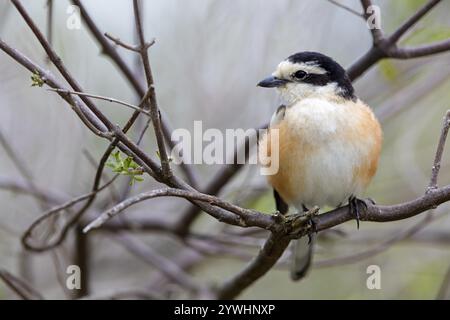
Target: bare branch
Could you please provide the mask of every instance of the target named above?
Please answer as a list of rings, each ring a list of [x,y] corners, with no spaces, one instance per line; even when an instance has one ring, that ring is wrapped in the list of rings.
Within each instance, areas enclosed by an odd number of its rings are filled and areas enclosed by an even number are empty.
[[[417,58],[442,53],[450,50],[450,39],[445,40],[430,44],[415,47],[393,48],[388,50],[389,57],[400,59],[406,59]]]
[[[374,44],[376,44],[380,43],[383,39],[384,38],[382,30],[375,27],[371,27],[370,30]],[[364,18],[367,22],[370,16],[369,10],[373,5],[371,0],[361,0],[361,2],[363,9],[363,14]]]
[[[107,101],[113,103],[119,104],[127,107],[128,108],[135,110],[148,116],[150,116],[150,113],[146,110],[141,107],[113,98],[109,97],[92,94],[61,89],[56,89],[50,88],[46,90],[57,92],[68,94],[72,94],[74,95],[91,97],[92,98]],[[148,97],[146,95],[143,100]]]
[[[112,123],[109,120],[87,97],[80,96],[81,99],[92,112],[126,147],[122,151],[128,154],[132,152],[141,162],[145,162],[143,166],[149,174],[157,179],[160,174],[160,169],[158,165],[141,150],[129,139],[125,135],[122,130]],[[18,0],[11,0],[39,41],[52,62],[60,72],[73,89],[78,92],[83,92],[83,91],[78,83],[71,75],[62,62],[62,61],[47,41],[39,29],[35,24],[24,8]]]
[[[139,4],[137,0],[133,0],[133,5],[136,28],[140,44],[140,53],[147,81],[147,85],[150,92],[149,102],[150,114],[158,147],[161,162],[163,179],[167,180],[171,178],[172,174],[170,166],[170,163],[165,146],[164,139],[164,134],[161,121],[160,113],[157,102],[154,86],[153,77],[148,54],[148,47],[145,40],[143,27],[142,24]]]
[[[36,64],[17,50],[12,48],[1,39],[0,40],[0,48],[6,53],[32,73],[38,73],[40,77],[45,83],[51,87],[60,89],[65,88],[53,76],[53,75]],[[80,118],[85,125],[95,134],[99,136],[111,139],[111,134],[107,132],[106,127],[93,115],[91,111],[84,106],[81,101],[74,99],[68,95],[60,94],[59,95],[68,103]]]
[[[264,214],[253,210],[241,208],[216,197],[196,192],[170,188],[164,188],[140,194],[136,196],[127,199],[102,214],[88,225],[82,230],[86,233],[95,228],[99,228],[101,226],[107,221],[129,207],[140,202],[150,199],[166,196],[178,197],[193,200],[203,201],[234,213],[241,219],[238,225],[245,226],[255,225],[268,229],[272,226],[273,222],[270,215]],[[225,219],[225,217],[217,217],[220,219]]]
[[[53,40],[53,20],[54,22],[53,15],[54,4],[53,0],[47,0],[47,13],[46,20],[47,18],[46,25],[46,32],[47,38],[50,44],[52,44]],[[45,61],[50,62],[47,56]]]
[[[407,20],[390,36],[388,41],[391,43],[395,43],[408,31],[421,19],[442,0],[430,0],[413,15]]]
[[[441,1],[439,0],[431,0],[421,8],[406,21],[406,22],[396,29],[390,37],[384,37],[382,31],[375,28],[370,29],[373,40],[373,46],[360,58],[348,68],[347,73],[352,81],[360,76],[371,67],[379,61],[384,58],[410,59],[444,52],[450,50],[450,39],[432,44],[411,48],[401,48],[397,47],[398,40],[428,12],[437,4]],[[367,19],[367,8],[372,5],[372,0],[360,0]]]
[[[446,141],[448,133],[450,126],[450,110],[448,110],[444,118],[444,122],[442,128],[441,133],[438,144],[432,169],[432,172],[430,182],[426,192],[428,193],[437,188],[437,181],[441,165],[441,162]]]
[[[47,243],[43,245],[36,246],[29,241],[31,238],[34,230],[42,223],[47,220],[53,218],[57,214],[64,210],[68,209],[74,205],[91,197],[94,192],[97,193],[105,189],[119,176],[117,175],[96,191],[74,198],[63,204],[55,207],[49,210],[44,213],[37,219],[32,223],[24,233],[22,237],[22,242],[23,246],[30,250],[40,252],[48,250],[57,246],[64,237],[65,236],[60,236],[53,242]],[[69,224],[67,224],[60,233],[65,235],[68,229]]]
[[[213,177],[207,186],[204,188],[203,193],[211,195],[217,195],[222,189],[239,171],[239,170],[245,166],[237,161],[233,161],[233,163],[222,167]],[[200,214],[201,212],[197,206],[191,206],[183,213],[182,217],[178,223],[178,234],[185,235],[188,233],[189,229],[192,224]],[[244,142],[239,146],[237,146],[233,152],[231,159],[237,159],[237,155],[244,153],[246,162],[250,153],[250,148],[254,146],[250,143],[253,137],[246,137]],[[267,123],[256,130],[267,128]]]
[[[152,39],[148,44],[147,42],[143,48],[139,45],[138,46],[134,45],[135,46],[131,45],[125,43],[118,38],[111,35],[107,33],[105,33],[104,36],[113,42],[117,45],[122,47],[128,50],[133,51],[137,53],[139,53],[143,50],[146,50],[151,47],[155,43],[155,39]]]
[[[373,257],[387,250],[397,243],[413,236],[426,227],[431,223],[441,217],[443,215],[433,215],[432,212],[434,211],[430,211],[426,216],[417,223],[403,231],[394,232],[393,236],[383,241],[372,248],[368,250],[361,252],[354,253],[346,256],[336,258],[314,262],[314,267],[323,268],[332,267],[332,266],[349,264]]]

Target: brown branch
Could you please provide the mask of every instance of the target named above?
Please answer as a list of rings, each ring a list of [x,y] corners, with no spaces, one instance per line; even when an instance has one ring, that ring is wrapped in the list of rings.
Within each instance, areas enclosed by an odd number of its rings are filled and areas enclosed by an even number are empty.
[[[94,115],[103,123],[106,128],[114,134],[125,147],[123,151],[127,154],[131,152],[140,159],[140,161],[144,163],[148,173],[156,179],[160,176],[160,169],[158,165],[141,150],[129,139],[125,135],[120,128],[115,125],[94,105],[90,99],[84,96],[80,96],[80,98]],[[56,67],[65,79],[75,91],[80,92],[84,91],[75,79],[71,75],[59,57],[53,49],[35,24],[22,5],[19,0],[11,0],[30,28],[33,32],[52,62]]]
[[[160,173],[160,169],[154,161],[150,158],[135,144],[116,126],[112,125],[108,120],[107,124],[118,141],[117,147],[126,154],[133,157],[134,161],[143,167],[144,171],[159,181]],[[38,70],[46,83],[52,84],[55,88],[65,89],[60,86],[55,85],[55,82],[49,81],[52,77],[44,70],[32,62],[16,50],[12,49],[5,43],[0,40],[0,48],[7,52],[18,62],[31,70]],[[220,221],[224,221],[234,225],[239,225],[242,223],[238,217],[220,208],[202,202],[194,201],[201,209],[207,212]],[[176,177],[174,175],[167,184],[184,190],[196,191],[192,187]],[[88,125],[90,122],[98,123],[98,119],[87,111],[86,116]],[[66,235],[69,227],[73,225],[79,217],[77,215],[76,218],[72,219],[64,230],[63,234]],[[74,104],[73,99],[68,95],[57,93],[70,103]],[[99,170],[95,180],[97,181],[101,178],[101,174]],[[63,236],[55,245],[59,245],[63,241]],[[97,112],[101,114],[99,110],[94,107]],[[106,156],[101,161],[106,161]],[[57,64],[62,65],[61,60]],[[50,47],[46,50],[52,50]]]
[[[430,0],[414,14],[408,19],[394,32],[392,34],[389,38],[389,42],[391,43],[395,43],[408,31],[420,20],[432,9],[442,0]]]
[[[40,77],[49,87],[57,89],[64,89],[64,86],[56,80],[52,74],[39,66],[17,50],[11,47],[0,38],[0,49],[2,50],[17,62],[33,73],[38,73]],[[75,99],[69,95],[58,93],[72,108],[86,126],[95,134],[99,136],[111,139],[111,134],[107,132],[106,128],[90,111],[79,99]]]
[[[116,205],[102,214],[84,228],[84,232],[86,233],[93,229],[101,227],[105,222],[112,218],[131,206],[143,201],[159,197],[177,197],[205,202],[231,212],[239,217],[238,224],[243,227],[254,226],[258,226],[269,230],[273,224],[272,216],[252,210],[239,207],[213,196],[193,191],[189,191],[172,188],[165,188],[143,193],[127,199]],[[236,219],[234,219],[228,223],[235,224]],[[217,217],[220,219],[226,217]]]
[[[370,30],[372,35],[373,43],[372,47],[360,58],[347,69],[347,72],[351,80],[353,81],[359,77],[380,60],[384,58],[410,59],[444,52],[450,50],[448,40],[429,45],[422,46],[414,48],[401,48],[397,47],[398,40],[409,30],[428,12],[437,4],[441,1],[439,0],[430,0],[406,21],[394,31],[390,37],[384,37],[382,31],[375,28]],[[366,19],[368,18],[367,13],[367,8],[372,4],[371,0],[361,0],[361,4],[366,15]]]
[[[145,103],[140,103],[140,106],[136,106],[132,104],[113,98],[109,97],[92,94],[61,89],[56,89],[50,88],[46,90],[57,92],[74,95],[90,97],[91,98],[107,101],[113,103],[119,104],[131,109],[135,110],[148,116],[150,116],[150,112],[142,108]],[[142,100],[145,101],[148,97],[150,90]]]
[[[30,242],[34,230],[46,220],[53,219],[56,215],[80,202],[85,200],[91,197],[93,193],[98,193],[105,189],[119,176],[117,175],[96,191],[74,198],[61,205],[55,207],[45,212],[37,219],[32,223],[24,233],[21,240],[24,247],[28,249],[33,251],[40,252],[48,250],[55,247],[60,244],[64,236],[61,235],[52,242],[41,245],[35,245]],[[67,224],[60,233],[65,235],[67,231]],[[72,217],[71,221],[74,219]]]
[[[450,39],[445,40],[429,44],[415,47],[411,47],[397,48],[388,49],[389,57],[393,58],[402,59],[406,59],[417,58],[437,54],[445,52],[450,50]]]
[[[373,257],[387,250],[397,243],[405,240],[413,236],[422,230],[432,222],[441,217],[443,215],[433,215],[432,212],[434,211],[430,211],[426,216],[417,223],[403,231],[394,232],[394,236],[391,237],[381,242],[371,249],[341,257],[326,260],[318,261],[314,262],[314,267],[321,268],[334,267],[332,266],[349,264]]]
[[[46,20],[47,18],[46,25],[46,32],[47,38],[50,44],[52,44],[53,40],[53,25],[54,19],[53,14],[54,8],[54,4],[53,0],[47,0],[47,5],[46,3],[47,9],[47,13]],[[47,56],[45,61],[50,62]]]
[[[370,28],[370,30],[372,37],[374,45],[375,45],[381,42],[384,38],[382,30],[377,28]],[[363,16],[366,21],[367,23],[367,21],[370,16],[369,11],[368,13],[370,7],[373,6],[372,1],[370,0],[361,0],[361,4],[363,8]]]
[[[118,38],[111,35],[107,33],[104,33],[104,36],[113,42],[117,45],[122,47],[126,49],[134,52],[139,53],[143,50],[146,50],[151,47],[155,43],[155,39],[152,39],[150,42],[146,43],[144,47],[143,48],[139,45],[130,45],[124,42]]]
[[[426,192],[429,192],[437,188],[437,181],[439,173],[441,166],[441,162],[446,141],[449,129],[450,129],[450,110],[448,110],[444,118],[444,122],[442,128],[441,133],[438,144],[432,169],[432,172],[430,182]]]
[[[153,76],[148,55],[148,45],[145,40],[144,32],[142,24],[139,4],[137,0],[133,0],[133,5],[136,28],[140,45],[140,54],[146,77],[148,89],[151,93],[149,97],[149,108],[159,153],[162,170],[163,179],[166,180],[170,179],[172,175],[170,164],[164,142],[164,134],[161,121],[160,114],[155,93]]]
[[[222,167],[213,177],[208,185],[202,191],[203,193],[211,195],[218,195],[222,189],[239,171],[244,165],[239,163],[236,161],[238,154],[242,154],[243,151],[245,155],[245,162],[248,158],[250,153],[250,148],[254,146],[249,142],[254,137],[246,137],[245,141],[241,145],[236,147],[232,155],[233,163]],[[177,233],[182,236],[187,234],[191,226],[201,212],[197,206],[191,206],[182,214],[182,218],[178,221]],[[263,125],[256,130],[267,128],[267,125]]]

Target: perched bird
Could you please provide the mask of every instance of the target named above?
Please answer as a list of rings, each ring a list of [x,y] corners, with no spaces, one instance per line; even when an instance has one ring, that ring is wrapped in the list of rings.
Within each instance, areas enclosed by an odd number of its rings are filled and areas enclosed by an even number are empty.
[[[315,206],[327,206],[338,207],[348,203],[355,216],[359,228],[359,207],[363,201],[359,200],[376,171],[382,143],[382,132],[379,123],[370,108],[356,96],[350,80],[344,69],[330,57],[316,52],[301,52],[292,55],[280,63],[272,75],[258,83],[259,87],[277,88],[285,103],[279,107],[272,117],[268,131],[262,138],[259,144],[259,152],[267,154],[278,152],[279,165],[276,173],[268,176],[268,180],[273,188],[277,210],[285,215],[290,206],[302,213]],[[300,239],[303,243],[297,243],[293,253],[293,264],[291,275],[294,280],[298,280],[306,274],[312,260],[312,243],[308,246],[305,239]],[[274,134],[274,129],[278,129],[278,142],[273,145]]]

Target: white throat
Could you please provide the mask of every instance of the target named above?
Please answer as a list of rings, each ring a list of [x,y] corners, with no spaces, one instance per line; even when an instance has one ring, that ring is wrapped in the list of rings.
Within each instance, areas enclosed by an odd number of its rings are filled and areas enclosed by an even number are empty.
[[[305,83],[288,83],[281,87],[277,88],[280,95],[284,103],[288,106],[292,105],[299,101],[303,99],[310,98],[317,98],[329,100],[335,100],[338,96],[339,91],[337,83],[333,82],[323,86],[316,86],[311,84]]]

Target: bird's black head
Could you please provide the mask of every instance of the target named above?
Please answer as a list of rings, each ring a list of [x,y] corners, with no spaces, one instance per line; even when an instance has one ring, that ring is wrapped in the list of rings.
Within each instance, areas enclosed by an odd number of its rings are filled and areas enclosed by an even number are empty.
[[[266,87],[275,87],[279,88],[282,95],[290,102],[313,95],[328,95],[332,94],[337,95],[347,100],[355,100],[354,90],[350,80],[344,69],[338,63],[328,56],[315,52],[301,52],[290,56],[279,64],[275,72],[269,77],[260,82],[257,86]]]

